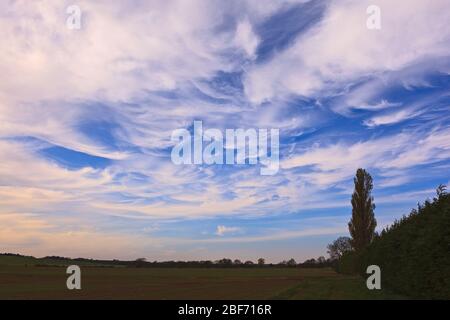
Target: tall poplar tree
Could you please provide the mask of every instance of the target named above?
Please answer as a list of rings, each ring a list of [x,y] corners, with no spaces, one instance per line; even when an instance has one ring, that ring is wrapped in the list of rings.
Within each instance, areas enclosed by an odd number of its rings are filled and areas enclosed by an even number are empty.
[[[348,225],[351,237],[351,244],[355,251],[360,251],[370,244],[373,239],[376,225],[377,225],[374,213],[375,206],[371,192],[373,188],[373,183],[372,178],[366,170],[359,168],[354,179],[354,190],[351,201],[352,205],[352,217]]]

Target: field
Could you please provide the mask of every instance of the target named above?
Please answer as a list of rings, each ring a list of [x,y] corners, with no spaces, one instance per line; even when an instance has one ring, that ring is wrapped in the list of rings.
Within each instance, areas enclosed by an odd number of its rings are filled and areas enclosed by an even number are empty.
[[[67,274],[64,266],[52,266],[52,260],[40,265],[33,260],[17,259],[13,257],[1,257],[0,262],[0,299],[396,299],[403,298],[383,290],[377,291],[370,291],[366,288],[364,279],[357,276],[349,276],[338,274],[330,269],[270,268],[234,268],[230,269],[204,268],[179,269],[175,268],[133,268],[100,266],[86,264],[82,267],[82,289],[69,291],[66,287]]]

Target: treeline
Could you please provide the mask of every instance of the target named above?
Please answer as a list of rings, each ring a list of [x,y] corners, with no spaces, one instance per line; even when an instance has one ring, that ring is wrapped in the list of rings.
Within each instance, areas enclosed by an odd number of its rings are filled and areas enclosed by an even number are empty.
[[[436,197],[432,200],[428,200],[421,204],[408,215],[397,221],[379,234],[376,234],[370,244],[360,250],[344,250],[335,265],[338,272],[345,273],[357,273],[366,276],[366,268],[370,265],[376,265],[380,267],[383,286],[411,297],[438,299],[450,299],[450,195],[446,193],[444,186],[439,186]]]
[[[153,267],[158,268],[165,267],[170,268],[172,267],[181,268],[252,268],[294,268],[298,267],[303,268],[317,268],[332,267],[332,261],[323,257],[319,257],[319,259],[309,259],[302,263],[297,263],[294,259],[286,260],[279,263],[266,263],[261,257],[256,263],[250,260],[244,261],[225,258],[219,260],[213,261],[208,260],[204,261],[169,261],[157,262],[159,261],[149,262],[141,259],[131,262],[128,266],[137,267],[149,268]]]
[[[322,256],[317,259],[308,259],[302,263],[298,263],[293,259],[285,260],[278,263],[266,263],[265,259],[261,258],[254,262],[250,260],[242,261],[238,259],[233,260],[226,258],[213,261],[209,260],[191,261],[148,261],[144,258],[140,258],[131,261],[117,260],[104,260],[80,258],[72,258],[57,256],[48,256],[41,258],[35,258],[35,257],[9,253],[2,253],[0,256],[13,256],[19,258],[23,258],[32,259],[36,265],[49,266],[47,265],[63,266],[73,264],[77,264],[87,266],[101,266],[120,267],[143,268],[258,268],[285,267],[289,268],[293,267],[316,268],[330,267],[332,263],[331,259],[326,259]]]

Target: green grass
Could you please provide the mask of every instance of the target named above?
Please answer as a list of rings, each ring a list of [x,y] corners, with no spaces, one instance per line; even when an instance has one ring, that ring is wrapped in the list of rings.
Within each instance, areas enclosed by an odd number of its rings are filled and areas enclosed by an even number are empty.
[[[368,290],[363,279],[357,276],[337,274],[332,269],[320,269],[319,273],[313,273],[306,274],[302,281],[297,285],[275,295],[272,299],[300,299],[304,300],[313,299],[336,299],[340,300],[357,299],[371,300],[378,299],[402,299],[406,298],[386,290]]]
[[[66,269],[60,265],[61,261],[57,261],[59,266],[50,266],[50,261],[36,263],[35,259],[15,257],[0,257],[0,299],[236,299],[240,300],[253,299],[393,299],[402,298],[384,290],[371,291],[366,288],[364,279],[356,276],[340,275],[329,269],[271,268],[234,268],[230,269],[206,268],[179,269],[175,268],[137,268],[82,266],[82,290],[66,290]]]

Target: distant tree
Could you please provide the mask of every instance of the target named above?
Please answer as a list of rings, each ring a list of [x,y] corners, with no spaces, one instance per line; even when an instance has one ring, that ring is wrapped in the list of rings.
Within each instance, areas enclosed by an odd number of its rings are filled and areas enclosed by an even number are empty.
[[[147,263],[146,258],[139,258],[135,260],[134,263],[135,267],[144,267]]]
[[[247,261],[246,260],[244,264],[247,265],[253,265],[254,263],[252,261],[248,260]]]
[[[377,224],[374,215],[375,204],[373,202],[373,198],[371,194],[373,187],[373,183],[372,178],[366,170],[359,168],[354,179],[354,184],[355,186],[351,201],[352,205],[352,217],[348,225],[351,237],[352,237],[351,242],[352,246],[356,251],[360,251],[369,245],[373,239],[375,228]]]
[[[265,265],[265,259],[263,258],[259,258],[257,262],[259,266],[261,266]]]
[[[297,264],[295,260],[296,259],[291,258],[288,262],[287,260],[287,265],[290,266],[296,266]]]
[[[319,264],[323,264],[327,262],[326,261],[325,257],[321,256],[317,259],[317,261]]]
[[[220,265],[229,266],[233,264],[231,263],[233,263],[231,259],[225,258],[222,259],[215,262]]]
[[[352,250],[351,241],[352,240],[348,237],[340,237],[327,246],[328,251],[327,251],[329,255],[331,260],[337,260],[341,258],[343,254]]]
[[[305,260],[303,264],[309,265],[318,263],[317,262],[316,259],[313,258]]]
[[[238,259],[235,259],[233,263],[235,264],[233,265],[241,265],[242,263],[242,261]]]

